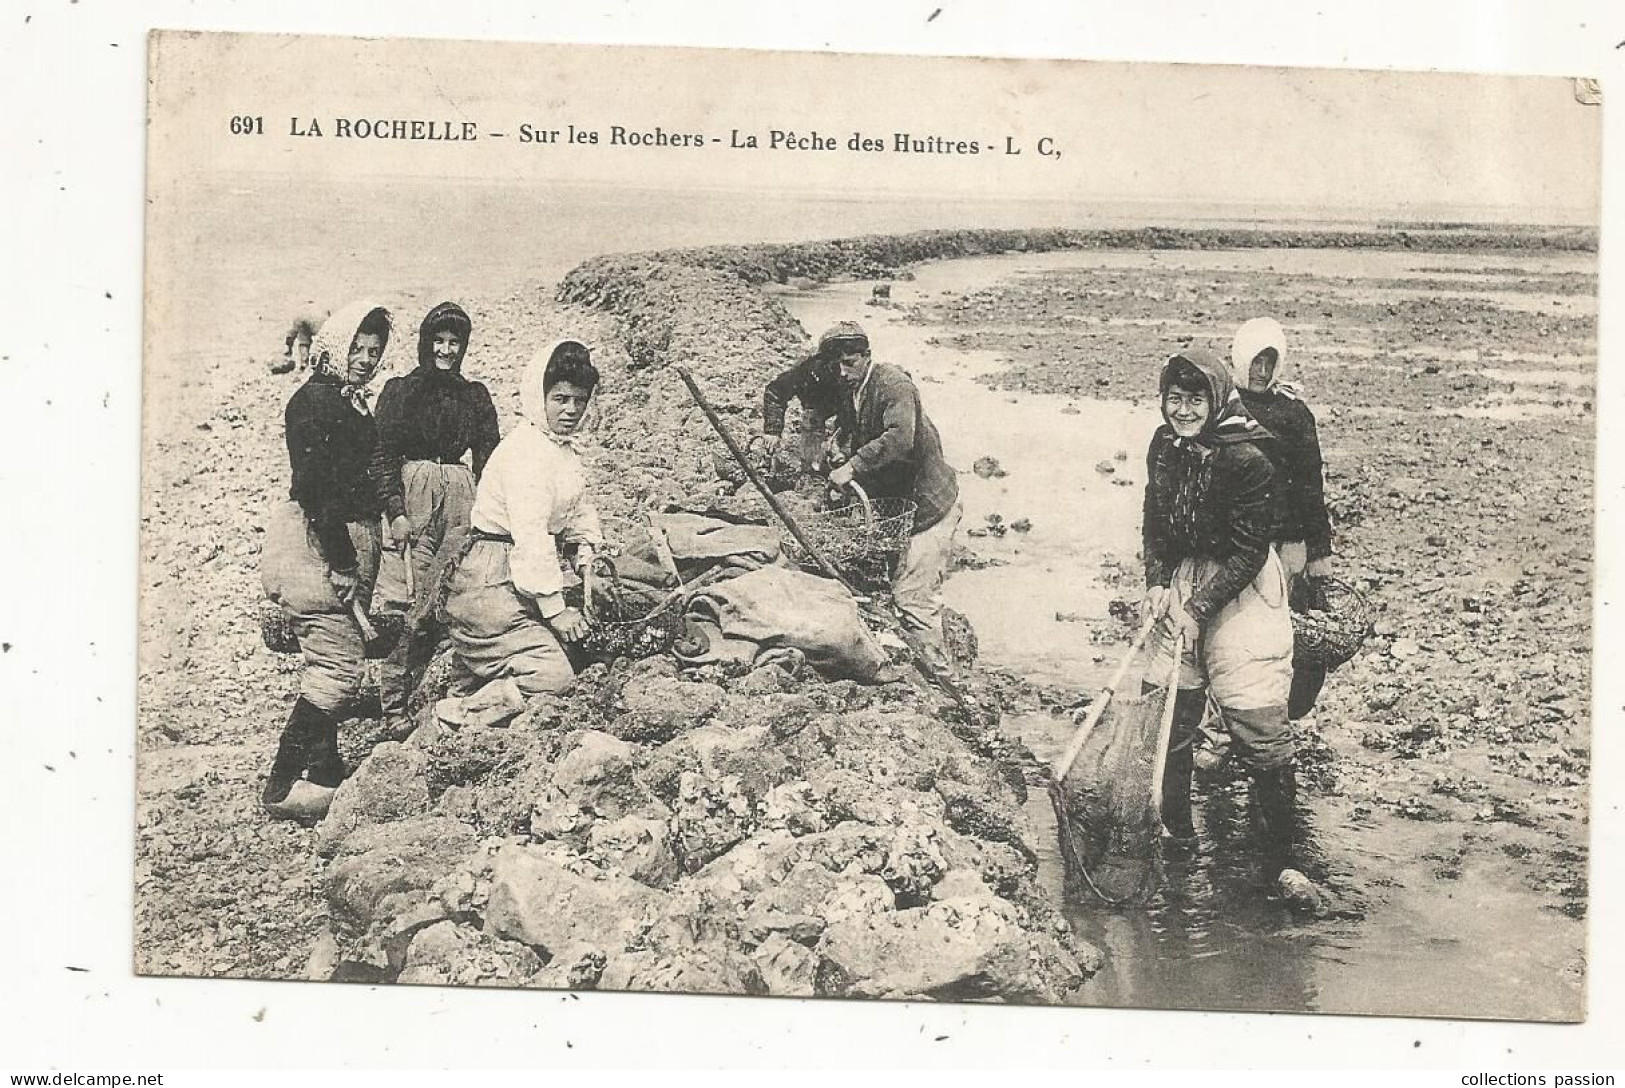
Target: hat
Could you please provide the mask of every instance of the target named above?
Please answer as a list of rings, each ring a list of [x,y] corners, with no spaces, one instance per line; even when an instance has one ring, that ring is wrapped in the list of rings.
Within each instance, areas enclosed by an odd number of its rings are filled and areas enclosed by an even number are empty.
[[[818,356],[832,359],[835,355],[852,351],[869,351],[869,340],[861,326],[854,322],[844,321],[833,325],[820,336],[818,347]]]

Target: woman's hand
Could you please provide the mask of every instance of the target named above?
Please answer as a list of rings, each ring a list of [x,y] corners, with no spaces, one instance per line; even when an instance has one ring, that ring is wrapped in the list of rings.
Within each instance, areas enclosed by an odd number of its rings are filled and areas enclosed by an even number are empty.
[[[359,585],[359,574],[357,569],[351,569],[346,571],[330,570],[328,576],[331,587],[342,604],[348,606],[356,597]]]
[[[564,611],[552,617],[546,621],[551,630],[563,641],[573,643],[582,641],[587,635],[590,629],[586,619],[582,612],[573,608],[566,608]]]
[[[394,518],[390,523],[390,533],[392,546],[399,548],[410,545],[414,542],[408,518],[403,515]]]
[[[855,479],[855,473],[852,463],[848,461],[831,471],[829,478],[830,483],[837,487],[845,487]]]
[[[1202,632],[1201,622],[1185,608],[1170,609],[1167,620],[1172,626],[1172,633],[1177,637],[1183,638],[1186,646],[1192,646],[1199,640]]]
[[[1166,615],[1170,600],[1170,592],[1167,586],[1154,585],[1147,588],[1142,605],[1142,622],[1152,620],[1160,620]]]

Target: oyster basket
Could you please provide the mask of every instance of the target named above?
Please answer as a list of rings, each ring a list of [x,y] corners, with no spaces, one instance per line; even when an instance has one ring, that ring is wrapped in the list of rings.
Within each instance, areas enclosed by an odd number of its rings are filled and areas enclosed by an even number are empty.
[[[797,524],[812,546],[834,565],[847,568],[871,569],[885,566],[905,550],[913,530],[916,507],[915,501],[899,498],[871,499],[857,482],[847,485],[858,501],[824,510],[797,513]],[[817,570],[817,562],[789,532],[781,533],[781,546],[786,558],[804,567]]]
[[[1335,669],[1350,660],[1374,631],[1370,602],[1353,586],[1335,577],[1301,578],[1292,590],[1291,617],[1294,634],[1294,664],[1301,667]]]
[[[572,587],[566,591],[567,602],[573,603],[580,596],[579,606],[588,620],[590,631],[578,646],[595,655],[640,658],[653,656],[670,650],[684,630],[684,600],[681,594],[670,595],[650,609],[647,603],[628,598],[612,560],[605,556],[593,559],[594,572],[607,579],[608,588],[607,600],[587,600],[582,587]]]

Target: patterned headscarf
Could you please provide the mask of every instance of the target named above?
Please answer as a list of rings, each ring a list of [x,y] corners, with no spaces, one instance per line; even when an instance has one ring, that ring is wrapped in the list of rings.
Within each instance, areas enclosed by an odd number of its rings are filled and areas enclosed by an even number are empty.
[[[1214,451],[1220,446],[1269,438],[1270,434],[1247,411],[1226,368],[1213,352],[1191,347],[1170,358],[1164,366],[1159,380],[1159,395],[1167,428],[1174,431],[1165,406],[1167,390],[1179,379],[1200,384],[1208,395],[1209,413],[1201,431],[1187,440],[1174,433],[1168,466],[1173,493],[1168,508],[1169,527],[1177,537],[1188,539],[1195,535],[1200,510],[1211,481]]]
[[[384,347],[387,352],[391,327],[389,310],[370,301],[354,301],[334,312],[322,325],[313,339],[310,358],[312,369],[315,373],[339,385],[341,393],[359,414],[370,415],[370,383],[383,366],[383,352],[377,365],[362,380],[351,382],[349,372],[349,356],[351,347],[361,327],[381,315]]]

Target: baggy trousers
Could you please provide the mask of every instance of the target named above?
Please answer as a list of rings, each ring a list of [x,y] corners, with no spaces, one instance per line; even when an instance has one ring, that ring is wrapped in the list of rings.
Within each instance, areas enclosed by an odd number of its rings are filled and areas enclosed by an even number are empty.
[[[414,594],[403,636],[389,657],[379,665],[380,697],[386,717],[404,716],[411,691],[434,654],[444,630],[433,614],[434,592],[445,566],[455,561],[468,529],[475,495],[475,484],[471,470],[461,464],[444,465],[431,461],[409,461],[401,469],[406,515],[415,541],[405,560],[412,568]]]
[[[1184,646],[1178,684],[1181,691],[1208,688],[1221,709],[1239,751],[1253,768],[1266,771],[1292,765],[1294,748],[1285,710],[1292,679],[1293,641],[1285,574],[1273,549],[1259,573],[1236,597],[1208,621],[1197,644]],[[1204,560],[1185,560],[1176,570],[1170,585],[1170,614],[1177,614],[1199,583],[1211,574],[1215,564]],[[1157,625],[1147,676],[1166,677],[1172,668],[1173,637],[1166,625]],[[1195,724],[1181,736],[1173,738],[1171,746],[1189,747]]]
[[[942,649],[944,638],[942,623],[944,604],[942,591],[958,528],[963,515],[963,506],[957,499],[953,506],[941,520],[929,528],[910,537],[906,548],[899,557],[892,581],[893,597],[906,627],[920,634],[922,640],[933,654],[946,659]]]
[[[561,642],[540,616],[533,602],[514,587],[509,564],[510,543],[485,539],[472,540],[451,577],[445,609],[451,639],[457,656],[469,673],[482,682],[512,678],[524,695],[563,691],[574,681],[574,672]]]
[[[300,695],[319,710],[341,712],[358,698],[364,673],[365,649],[361,631],[349,607],[339,600],[329,580],[330,567],[323,558],[302,507],[290,500],[273,510],[262,555],[262,583],[267,596],[283,605],[306,662],[300,680]],[[381,531],[376,519],[349,523],[349,534],[358,556],[359,601],[364,612],[369,607],[381,551]]]

